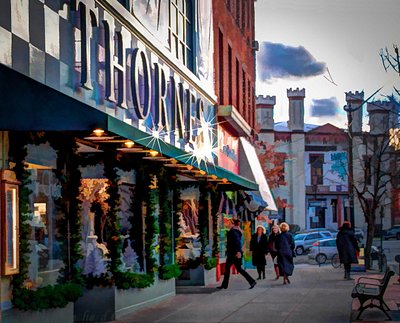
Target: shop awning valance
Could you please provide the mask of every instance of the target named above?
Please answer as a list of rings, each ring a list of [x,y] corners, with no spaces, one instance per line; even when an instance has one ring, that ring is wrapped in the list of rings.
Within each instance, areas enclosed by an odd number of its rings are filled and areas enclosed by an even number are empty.
[[[233,173],[219,166],[203,162],[199,164],[195,158],[186,152],[160,140],[158,144],[154,145],[152,136],[110,115],[73,98],[0,64],[0,130],[21,131],[92,131],[96,128],[100,128],[151,149],[157,150],[165,156],[175,159],[183,164],[190,165],[209,174],[232,183],[236,189],[253,190],[258,190],[258,184],[251,180]]]

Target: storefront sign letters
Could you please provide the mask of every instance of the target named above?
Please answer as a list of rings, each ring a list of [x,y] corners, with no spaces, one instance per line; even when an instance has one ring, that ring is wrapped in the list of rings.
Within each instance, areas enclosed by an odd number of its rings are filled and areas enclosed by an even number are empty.
[[[103,19],[100,23],[98,9],[93,0],[76,0],[71,9],[76,13],[76,18],[79,22],[81,43],[80,50],[81,69],[80,86],[90,90],[96,85],[91,78],[91,70],[97,68],[98,62],[93,62],[94,52],[97,45],[92,45],[96,38],[103,37],[105,56],[105,98],[110,102],[114,103],[121,108],[134,112],[137,119],[145,121],[150,118],[154,128],[161,129],[166,133],[174,133],[175,140],[182,140],[186,143],[196,145],[197,136],[196,125],[201,124],[200,120],[204,112],[204,101],[198,94],[190,90],[184,82],[177,81],[175,75],[166,75],[165,70],[159,62],[151,64],[145,50],[139,47],[132,49],[128,43],[129,31],[122,26],[117,30],[115,26],[114,18],[105,11]],[[128,101],[128,94],[133,99]],[[104,32],[99,32],[101,26]]]

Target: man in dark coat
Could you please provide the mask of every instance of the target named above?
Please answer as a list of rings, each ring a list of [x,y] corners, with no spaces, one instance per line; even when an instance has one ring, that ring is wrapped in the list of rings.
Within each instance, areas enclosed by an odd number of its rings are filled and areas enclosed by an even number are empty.
[[[266,259],[265,257],[268,252],[267,246],[268,242],[268,238],[265,234],[265,228],[262,226],[257,226],[256,231],[252,236],[250,243],[250,251],[252,251],[252,265],[257,268],[258,276],[257,280],[261,280],[261,274],[263,275],[262,279],[265,279],[265,273]]]
[[[229,283],[230,271],[231,266],[234,265],[239,273],[247,280],[250,285],[250,290],[256,285],[256,281],[242,268],[242,256],[243,254],[241,237],[242,239],[242,233],[240,227],[240,220],[234,220],[233,222],[234,226],[228,231],[227,236],[226,261],[224,278],[221,286],[217,287],[219,289],[226,289]]]
[[[345,221],[339,229],[339,233],[337,235],[336,239],[336,243],[339,255],[340,261],[344,266],[345,274],[343,279],[351,280],[350,273],[352,263],[358,263],[356,251],[359,251],[359,247],[354,232],[351,228],[350,222]]]

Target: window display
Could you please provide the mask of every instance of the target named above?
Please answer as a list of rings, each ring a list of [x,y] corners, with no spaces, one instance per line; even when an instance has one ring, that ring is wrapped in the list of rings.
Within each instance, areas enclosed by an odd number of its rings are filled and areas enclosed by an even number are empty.
[[[30,183],[28,187],[31,192],[29,199],[30,208],[31,212],[28,216],[28,221],[31,231],[29,242],[30,249],[29,262],[29,282],[34,288],[56,284],[59,276],[59,270],[64,266],[61,244],[57,239],[58,232],[57,227],[57,221],[62,215],[58,212],[57,201],[61,196],[61,186],[55,174],[57,155],[54,149],[48,143],[37,145],[27,145],[27,167]]]
[[[201,250],[201,245],[199,239],[198,216],[198,205],[199,193],[198,189],[192,188],[181,191],[182,207],[182,211],[178,212],[179,218],[179,226],[180,234],[179,245],[177,251],[177,259],[179,264],[183,265],[190,260],[194,260],[200,256]]]

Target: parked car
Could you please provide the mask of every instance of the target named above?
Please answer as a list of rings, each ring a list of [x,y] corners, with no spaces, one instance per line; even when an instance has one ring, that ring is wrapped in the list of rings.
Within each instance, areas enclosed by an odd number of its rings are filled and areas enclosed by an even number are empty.
[[[317,263],[321,264],[325,263],[328,259],[332,259],[334,255],[338,253],[337,247],[336,245],[336,241],[335,237],[330,239],[326,239],[315,242],[311,247],[308,255],[309,259],[314,259]]]
[[[393,226],[384,232],[384,239],[387,240],[393,238],[400,240],[400,225],[395,225]]]
[[[295,247],[295,251],[297,255],[301,255],[305,252],[310,248],[311,248],[312,244],[317,241],[329,238],[332,238],[332,234],[328,231],[319,231],[317,232],[313,231],[311,232],[305,233],[301,233],[294,236]]]
[[[329,231],[331,233],[332,237],[336,237],[336,236],[338,232],[337,230],[327,228],[323,227],[321,228],[312,228],[304,230],[300,232],[297,233],[306,233],[320,231],[318,232],[323,231]]]

